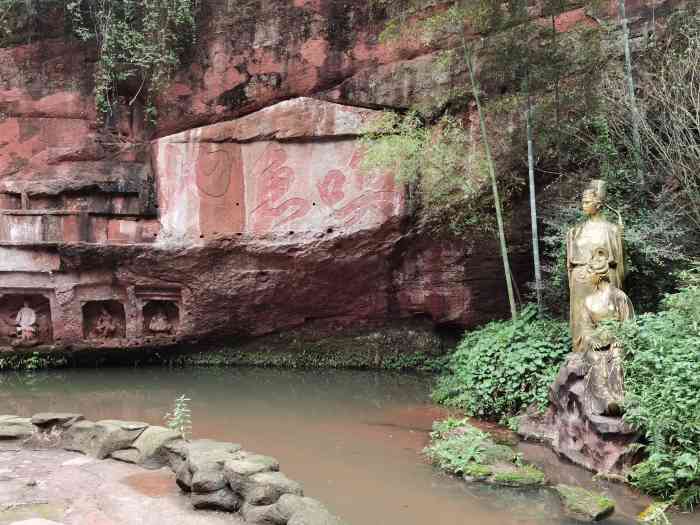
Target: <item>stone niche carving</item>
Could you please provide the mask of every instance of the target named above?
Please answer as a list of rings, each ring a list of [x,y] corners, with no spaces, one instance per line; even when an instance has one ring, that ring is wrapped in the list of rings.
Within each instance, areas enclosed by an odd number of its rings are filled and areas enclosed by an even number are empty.
[[[82,308],[83,320],[83,330],[85,339],[96,340],[106,340],[124,338],[126,329],[126,322],[124,306],[121,302],[114,300],[104,300],[102,301],[90,301],[85,303]]]
[[[143,330],[144,334],[152,336],[166,336],[175,335],[178,331],[180,319],[180,315],[179,308],[175,301],[159,300],[147,301],[143,308],[143,319],[144,325]]]
[[[46,295],[39,293],[8,293],[0,295],[0,344],[8,346],[33,346],[39,344],[53,342],[52,322],[50,300]]]

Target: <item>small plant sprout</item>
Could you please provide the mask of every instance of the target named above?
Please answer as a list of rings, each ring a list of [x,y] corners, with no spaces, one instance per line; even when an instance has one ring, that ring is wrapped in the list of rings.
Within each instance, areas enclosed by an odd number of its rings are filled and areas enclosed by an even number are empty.
[[[179,432],[183,439],[187,441],[192,430],[191,417],[191,411],[189,407],[189,403],[191,400],[183,394],[175,399],[172,411],[165,414],[164,418],[168,427],[173,430]]]

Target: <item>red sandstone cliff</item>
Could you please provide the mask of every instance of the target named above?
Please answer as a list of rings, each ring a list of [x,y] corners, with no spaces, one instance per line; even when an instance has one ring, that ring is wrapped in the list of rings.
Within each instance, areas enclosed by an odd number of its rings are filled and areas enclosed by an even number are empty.
[[[387,172],[364,176],[357,172],[362,153],[356,142],[364,122],[374,117],[376,108],[401,108],[443,100],[453,87],[464,84],[464,71],[436,74],[435,62],[440,41],[431,48],[409,37],[390,44],[377,43],[382,23],[369,16],[365,0],[259,0],[249,9],[228,9],[225,0],[205,0],[197,46],[168,88],[157,99],[159,119],[155,130],[144,129],[141,102],[120,106],[108,124],[98,124],[92,97],[94,57],[90,49],[70,37],[34,35],[30,43],[0,49],[0,343],[9,346],[14,339],[14,317],[25,300],[38,313],[38,337],[44,344],[128,347],[216,337],[260,335],[311,325],[332,329],[380,325],[398,319],[429,318],[434,324],[471,327],[507,312],[502,273],[496,241],[480,236],[466,242],[436,239],[422,233],[405,207],[404,192]],[[514,216],[509,237],[516,280],[528,281],[530,258],[524,211]],[[599,23],[574,7],[556,20],[559,31]],[[645,16],[642,0],[628,6],[633,17]],[[124,90],[124,101],[135,94]]]

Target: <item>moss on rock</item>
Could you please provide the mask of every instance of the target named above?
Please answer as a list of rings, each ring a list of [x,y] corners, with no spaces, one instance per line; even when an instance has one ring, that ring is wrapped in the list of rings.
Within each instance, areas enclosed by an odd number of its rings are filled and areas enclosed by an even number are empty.
[[[571,486],[563,484],[558,484],[554,488],[561,500],[566,514],[572,518],[585,521],[598,521],[606,518],[614,512],[615,508],[615,501],[601,494],[587,490],[581,487]]]
[[[529,488],[540,487],[545,484],[545,476],[543,472],[534,466],[527,465],[515,466],[504,469],[494,473],[490,480],[493,484],[521,488]]]
[[[488,465],[480,464],[482,463],[471,462],[465,466],[463,470],[463,474],[464,478],[468,481],[475,481],[484,480],[492,475],[493,471],[492,467]]]

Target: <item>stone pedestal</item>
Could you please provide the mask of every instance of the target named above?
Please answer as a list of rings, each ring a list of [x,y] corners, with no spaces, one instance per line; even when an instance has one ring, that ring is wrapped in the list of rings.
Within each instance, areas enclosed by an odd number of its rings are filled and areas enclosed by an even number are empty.
[[[621,417],[610,417],[587,413],[584,402],[584,380],[589,368],[581,353],[574,353],[569,356],[550,388],[550,406],[544,414],[540,414],[533,405],[520,419],[518,433],[526,439],[534,439],[546,442],[558,453],[575,463],[593,471],[615,473],[621,471],[630,461],[628,447],[638,438],[638,433],[623,421]]]

